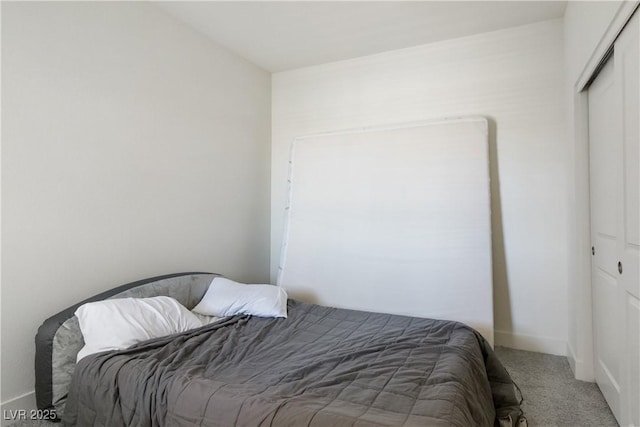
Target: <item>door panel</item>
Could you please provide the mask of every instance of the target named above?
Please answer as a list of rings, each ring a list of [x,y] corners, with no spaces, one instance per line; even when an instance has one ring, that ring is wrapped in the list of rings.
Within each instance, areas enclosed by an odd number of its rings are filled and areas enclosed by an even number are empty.
[[[639,106],[640,100],[640,63],[637,52],[640,48],[638,22],[637,16],[627,27],[617,44],[617,57],[619,64],[622,87],[623,119],[623,143],[624,147],[623,164],[624,182],[624,235],[626,244],[630,245],[636,257],[640,242],[639,200],[640,190],[639,160],[640,156],[639,146],[640,134],[640,110]]]
[[[609,59],[589,88],[589,117],[591,216],[591,237],[595,252],[592,258],[592,286],[595,375],[596,381],[619,423],[624,426],[640,426],[640,215],[639,207],[640,191],[640,17],[637,11],[614,44],[613,57]]]
[[[637,13],[627,25],[615,44],[615,80],[618,88],[621,108],[622,150],[620,207],[619,211],[618,228],[620,236],[617,250],[623,270],[619,277],[619,282],[623,292],[623,313],[625,320],[623,331],[621,362],[623,381],[621,385],[621,400],[622,424],[640,426],[640,358],[639,354],[640,328],[640,276],[639,272],[640,248],[640,238],[639,234],[640,222],[639,204],[640,196],[640,153],[639,149],[640,139],[640,18]]]
[[[622,349],[621,330],[621,293],[618,268],[618,202],[620,191],[621,149],[621,121],[615,76],[614,59],[610,58],[600,72],[589,89],[590,186],[591,190],[591,229],[592,241],[595,251],[592,261],[592,279],[595,375],[596,381],[616,418],[620,423],[620,354]]]
[[[619,317],[611,313],[619,313],[618,283],[616,279],[601,271],[596,271],[593,277],[594,319],[594,329],[595,339],[597,343],[595,372],[596,380],[605,398],[609,404],[614,414],[619,413],[620,407],[620,354]]]
[[[627,293],[627,320],[626,324],[627,330],[627,341],[628,347],[626,353],[628,357],[627,361],[628,377],[628,384],[626,402],[626,409],[628,420],[628,425],[640,426],[640,340],[637,338],[640,337],[640,300]]]
[[[611,129],[616,119],[616,100],[614,82],[614,61],[609,59],[589,89],[589,115],[591,198],[591,212],[592,230],[598,234],[596,238],[608,238],[616,241],[617,216],[616,211],[616,200],[618,179],[612,171],[619,170],[618,165],[617,150],[612,150],[617,129]]]

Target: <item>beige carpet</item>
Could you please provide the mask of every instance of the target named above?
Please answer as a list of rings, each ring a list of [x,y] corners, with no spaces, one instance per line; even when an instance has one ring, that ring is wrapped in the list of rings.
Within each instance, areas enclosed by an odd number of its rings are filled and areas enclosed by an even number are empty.
[[[619,426],[615,419],[596,384],[575,380],[566,358],[552,355],[522,351],[497,346],[496,353],[520,388],[524,399],[522,407],[530,426],[552,427],[556,426],[597,427]]]

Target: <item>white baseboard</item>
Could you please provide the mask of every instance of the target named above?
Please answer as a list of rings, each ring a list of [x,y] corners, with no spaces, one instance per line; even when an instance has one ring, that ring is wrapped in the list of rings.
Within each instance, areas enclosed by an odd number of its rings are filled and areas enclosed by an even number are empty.
[[[591,382],[595,382],[595,378],[594,374],[593,369],[588,368],[582,360],[577,358],[574,350],[568,342],[567,344],[567,358],[570,366],[573,372],[575,378],[582,381]]]
[[[0,416],[0,426],[4,427],[12,424],[18,421],[28,419],[32,419],[30,412],[36,409],[35,390],[1,403]]]
[[[495,345],[507,347],[522,350],[557,355],[566,357],[567,345],[566,341],[560,340],[553,338],[534,336],[522,334],[516,334],[511,332],[495,330],[494,333]]]

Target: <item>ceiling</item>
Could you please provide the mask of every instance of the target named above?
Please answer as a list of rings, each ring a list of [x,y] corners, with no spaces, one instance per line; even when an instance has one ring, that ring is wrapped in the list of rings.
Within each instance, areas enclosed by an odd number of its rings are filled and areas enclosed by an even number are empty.
[[[331,1],[249,1],[243,2],[219,1],[171,1],[155,3],[160,7],[212,39],[219,44],[271,72],[287,70],[357,57],[486,32],[562,17],[566,6],[566,1],[362,1],[351,2]]]

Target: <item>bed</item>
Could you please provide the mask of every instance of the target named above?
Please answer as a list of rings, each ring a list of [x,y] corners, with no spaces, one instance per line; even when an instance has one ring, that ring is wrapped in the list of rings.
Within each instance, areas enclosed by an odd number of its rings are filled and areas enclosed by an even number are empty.
[[[201,300],[215,274],[205,273],[181,273],[143,280],[118,287],[77,304],[46,320],[39,329],[36,339],[36,396],[39,409],[55,411],[66,425],[89,426],[343,426],[464,426],[519,425],[523,420],[518,390],[484,338],[472,328],[457,322],[325,307],[293,300],[287,301],[288,318],[266,318],[251,316],[232,316],[184,333],[146,341],[124,350],[94,354],[75,362],[83,341],[74,312],[83,303],[111,298],[171,296],[190,310]]]

